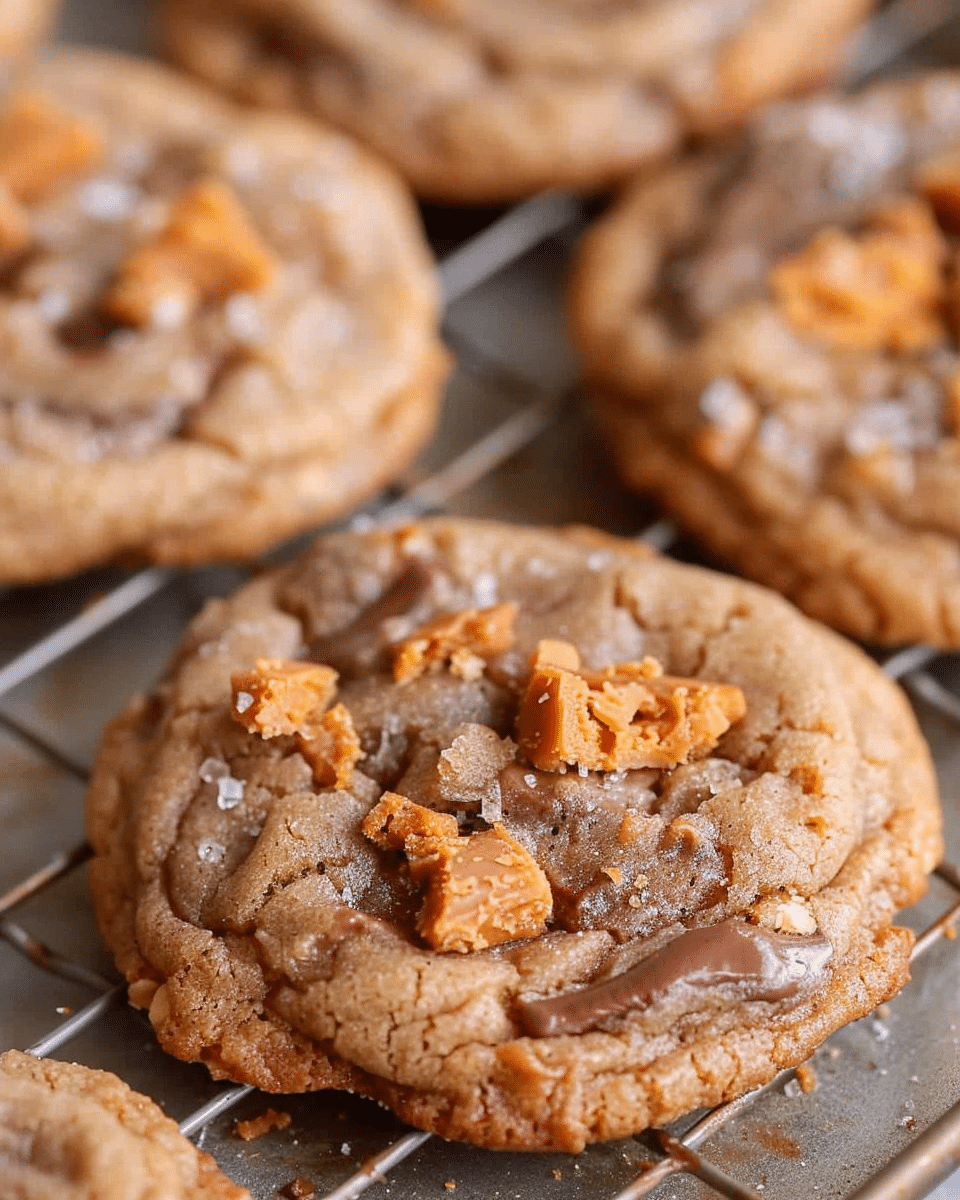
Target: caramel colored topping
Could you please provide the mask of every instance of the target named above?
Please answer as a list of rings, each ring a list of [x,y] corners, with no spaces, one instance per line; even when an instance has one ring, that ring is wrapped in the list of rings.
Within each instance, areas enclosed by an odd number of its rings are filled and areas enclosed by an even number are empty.
[[[436,951],[466,953],[513,940],[541,935],[552,910],[552,897],[548,881],[533,857],[497,823],[492,830],[460,837],[455,818],[425,808],[388,792],[362,823],[362,831],[381,848],[403,849],[408,859],[412,879],[427,886],[424,903],[417,922],[418,933]]]
[[[921,200],[901,200],[877,211],[864,232],[856,237],[832,228],[818,233],[801,252],[780,262],[771,273],[770,283],[781,310],[796,328],[840,349],[915,351],[930,347],[946,337],[942,313],[946,292],[943,270],[947,246],[928,205]]]
[[[234,1127],[235,1136],[245,1141],[255,1140],[274,1130],[283,1130],[290,1126],[292,1119],[288,1112],[275,1110],[268,1108],[261,1114],[251,1119],[238,1121]]]
[[[608,1020],[657,1003],[674,1001],[686,1011],[695,1011],[715,988],[732,984],[739,1000],[797,1001],[817,982],[832,954],[831,943],[821,936],[791,937],[754,926],[737,919],[728,919],[711,927],[687,931],[622,974],[545,1000],[521,1001],[517,1012],[524,1031],[535,1038],[584,1033]]]
[[[0,116],[0,180],[17,200],[28,202],[37,200],[62,181],[87,172],[103,156],[104,143],[95,129],[63,112],[43,95],[22,93],[13,97]]]
[[[310,766],[316,783],[323,787],[346,788],[350,782],[355,764],[365,756],[349,710],[342,704],[337,704],[316,721],[309,721],[306,733],[298,736],[298,747],[301,754]]]
[[[929,162],[919,172],[919,187],[929,202],[940,224],[950,233],[960,233],[960,153],[952,151]]]
[[[513,603],[506,603],[483,609],[469,609],[439,618],[425,625],[397,644],[394,650],[394,677],[397,682],[406,682],[449,663],[453,671],[467,679],[479,677],[475,660],[479,660],[479,673],[483,673],[483,661],[507,650],[514,641],[513,624],[519,607]]]
[[[412,838],[439,839],[458,836],[458,825],[455,817],[423,807],[395,793],[386,792],[375,807],[368,813],[361,826],[362,833],[382,849],[405,849]]]
[[[25,250],[31,244],[32,238],[28,214],[6,186],[0,183],[0,260],[9,259]]]
[[[722,734],[746,713],[745,698],[737,686],[663,676],[654,660],[619,665],[601,672],[582,672],[576,648],[566,643],[541,642],[532,664],[532,675],[520,708],[517,727],[520,749],[531,763],[540,769],[556,771],[566,764],[605,771],[650,767],[671,768],[713,748]]]
[[[232,692],[231,716],[249,731],[266,739],[299,733],[311,734],[311,716],[317,720],[334,695],[337,675],[333,669],[325,666],[293,661],[260,659],[253,670],[234,674],[231,678]]]
[[[817,1090],[819,1082],[815,1070],[807,1063],[802,1063],[796,1069],[795,1074],[801,1090],[805,1094],[809,1094]]]
[[[276,269],[275,260],[264,246],[238,199],[226,185],[214,180],[199,183],[183,194],[175,205],[166,228],[152,240],[135,249],[121,265],[116,279],[103,298],[102,307],[108,316],[121,323],[137,326],[185,319],[204,303],[220,301],[235,293],[261,290],[270,284]]]

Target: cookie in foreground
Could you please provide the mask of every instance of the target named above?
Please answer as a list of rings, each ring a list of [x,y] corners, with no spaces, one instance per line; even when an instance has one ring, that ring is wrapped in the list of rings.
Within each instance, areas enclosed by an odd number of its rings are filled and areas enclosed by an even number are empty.
[[[152,1100],[134,1091],[112,1073],[74,1064],[37,1058],[12,1050],[0,1056],[0,1134],[3,1168],[0,1192],[4,1197],[56,1196],[62,1200],[133,1200],[160,1195],[171,1200],[249,1200],[249,1192],[226,1178],[209,1155],[198,1150]]]
[[[593,530],[556,531],[439,519],[392,531],[335,534],[197,616],[164,679],[108,727],[97,758],[88,803],[92,890],[102,933],[165,1049],[223,1076],[277,1092],[346,1087],[382,1101],[415,1126],[491,1147],[582,1149],[732,1097],[805,1060],[835,1028],[867,1012],[906,983],[912,935],[891,923],[895,910],[918,899],[940,854],[940,816],[930,756],[903,695],[864,654],[763,588],[662,558]]]
[[[435,269],[406,186],[352,141],[315,123],[240,111],[161,67],[92,51],[55,52],[17,78],[0,104],[0,521],[0,582],[27,582],[56,577],[122,554],[175,563],[246,557],[349,508],[396,476],[432,431],[447,366],[437,333],[438,286]]]
[[[737,123],[761,104],[814,84],[835,69],[844,40],[871,8],[870,0],[760,0],[745,7],[722,0],[671,0],[650,4],[597,2],[560,5],[539,0],[291,0],[280,6],[261,0],[165,0],[162,29],[169,52],[181,66],[247,101],[296,109],[323,118],[356,135],[395,164],[423,196],[454,202],[503,202],[549,187],[599,188],[676,149],[691,134],[714,133]]]
[[[862,640],[890,645],[914,641],[960,647],[960,363],[956,268],[960,225],[960,74],[940,73],[880,84],[854,97],[821,98],[771,109],[729,152],[696,156],[631,188],[588,236],[581,250],[572,285],[573,322],[593,396],[620,472],[635,487],[655,495],[676,519],[738,570],[787,594],[808,613]]]

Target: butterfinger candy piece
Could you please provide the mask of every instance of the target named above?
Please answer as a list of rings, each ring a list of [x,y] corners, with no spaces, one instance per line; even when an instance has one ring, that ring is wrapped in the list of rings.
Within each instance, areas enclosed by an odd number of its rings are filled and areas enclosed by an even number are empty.
[[[283,660],[259,659],[253,670],[234,674],[231,678],[232,692],[231,716],[250,732],[268,738],[306,732],[308,718],[324,709],[333,697],[338,676],[332,668],[316,664]]]
[[[427,895],[417,923],[417,930],[436,951],[466,953],[514,940],[542,935],[552,911],[552,894],[546,877],[534,858],[497,823],[492,830],[461,837],[437,839],[431,846],[418,846],[416,838],[411,848],[411,875],[428,880]]]
[[[365,756],[349,710],[342,704],[337,704],[327,712],[316,722],[310,722],[305,733],[298,736],[298,749],[312,769],[315,782],[322,786],[335,786],[340,789],[348,786],[356,763]]]
[[[945,337],[941,311],[947,292],[942,270],[947,248],[928,204],[911,198],[877,209],[864,234],[855,237],[836,229],[826,229],[817,234],[800,253],[781,261],[771,272],[771,287],[786,318],[797,328],[837,348],[919,350],[933,345]]]
[[[13,97],[0,116],[0,179],[16,199],[29,202],[37,200],[63,180],[85,173],[103,156],[103,142],[95,129],[61,110],[42,94],[21,93]]]
[[[458,826],[455,816],[433,811],[395,793],[386,792],[375,807],[368,813],[361,826],[363,834],[383,849],[404,849],[411,838],[434,838],[439,839],[458,836]]]
[[[153,240],[134,250],[121,266],[118,277],[103,299],[103,310],[116,321],[135,326],[147,326],[168,312],[184,320],[203,303],[223,300],[233,294],[259,291],[271,284],[277,266],[232,190],[222,182],[206,179],[184,193],[174,207],[167,227]]]
[[[537,768],[555,771],[568,765],[606,771],[654,767],[674,767],[713,748],[722,734],[747,711],[740,687],[658,675],[652,660],[614,667],[600,673],[581,673],[575,647],[541,642],[518,717],[518,742],[523,753]],[[555,665],[559,656],[568,666]]]
[[[960,153],[952,151],[927,163],[921,170],[919,176],[919,185],[933,209],[939,222],[950,233],[960,233]]]
[[[23,207],[13,195],[7,186],[0,184],[0,260],[10,258],[26,249],[32,239],[28,215]]]
[[[382,848],[402,849],[408,858],[412,879],[428,886],[424,904],[417,921],[417,930],[435,951],[465,953],[516,939],[540,936],[552,911],[552,895],[548,881],[534,858],[497,823],[493,830],[460,837],[455,817],[430,810],[398,795],[387,792],[363,822],[362,832]]]
[[[505,603],[482,609],[470,608],[429,622],[397,645],[394,652],[394,677],[397,682],[406,682],[449,662],[454,672],[466,678],[478,678],[482,672],[484,660],[509,649],[514,640],[513,625],[517,611],[517,604]],[[471,659],[479,659],[479,671],[472,670]]]

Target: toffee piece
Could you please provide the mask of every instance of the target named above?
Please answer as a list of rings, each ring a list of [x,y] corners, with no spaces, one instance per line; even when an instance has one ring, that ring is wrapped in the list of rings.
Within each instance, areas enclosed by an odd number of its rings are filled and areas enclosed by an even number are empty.
[[[250,1200],[250,1193],[223,1174],[212,1157],[196,1148],[152,1100],[136,1092],[111,1073],[65,1062],[43,1060],[12,1050],[0,1056],[0,1192],[6,1197],[56,1197],[60,1200],[190,1200]]]
[[[759,587],[673,562],[604,535],[438,519],[391,531],[336,534],[197,617],[166,678],[107,729],[88,796],[92,888],[102,932],[167,1051],[273,1092],[345,1087],[379,1099],[415,1125],[486,1146],[577,1150],[733,1096],[804,1060],[834,1028],[867,1012],[906,982],[911,934],[890,924],[896,909],[919,896],[940,853],[939,814],[930,759],[905,698],[865,655]],[[466,645],[479,664],[465,672],[456,655]],[[395,669],[417,646],[417,671]],[[564,681],[563,701],[543,681],[543,676]]]
[[[573,323],[588,383],[618,468],[628,483],[659,498],[670,515],[741,572],[782,591],[809,613],[867,642],[889,645],[913,641],[960,647],[960,317],[957,276],[960,199],[960,73],[939,73],[879,84],[854,97],[827,97],[781,106],[756,119],[742,140],[722,153],[702,153],[632,186],[588,235],[581,248],[572,281]]]
[[[869,0],[644,0],[305,0],[166,0],[162,10],[166,45],[178,64],[248,102],[298,109],[330,121],[360,138],[396,165],[420,194],[445,201],[502,202],[554,186],[597,189],[676,149],[687,136],[725,130],[768,101],[816,83],[835,68],[844,39],[873,6]]]
[[[176,563],[246,557],[348,509],[397,475],[431,432],[448,364],[437,334],[438,288],[435,268],[406,187],[345,135],[293,118],[240,111],[161,67],[83,49],[53,53],[14,78],[0,105],[0,582],[26,583],[59,576],[122,555]]]

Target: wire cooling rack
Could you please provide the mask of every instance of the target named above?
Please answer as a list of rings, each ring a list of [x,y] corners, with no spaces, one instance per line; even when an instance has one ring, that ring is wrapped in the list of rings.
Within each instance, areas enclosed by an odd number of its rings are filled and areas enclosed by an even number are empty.
[[[960,1161],[960,960],[954,929],[960,921],[960,875],[947,863],[936,872],[929,897],[904,918],[918,932],[912,984],[892,1003],[835,1035],[812,1059],[817,1089],[806,1093],[792,1071],[735,1102],[675,1125],[573,1156],[484,1152],[409,1130],[374,1105],[339,1093],[282,1098],[213,1083],[202,1069],[173,1061],[159,1051],[144,1016],[125,1006],[123,987],[97,941],[83,872],[82,789],[99,730],[135,689],[147,687],[205,597],[236,587],[247,573],[228,567],[186,572],[151,567],[133,574],[105,569],[56,586],[0,592],[0,907],[0,1042],[112,1069],[162,1104],[235,1178],[264,1200],[299,1179],[299,1194],[322,1200],[353,1200],[369,1188],[415,1200],[456,1192],[461,1199],[527,1196],[534,1188],[552,1200],[706,1197],[835,1197],[908,1200],[925,1195]],[[453,246],[441,266],[448,307],[445,333],[460,360],[442,428],[432,447],[401,483],[352,519],[358,526],[439,511],[530,521],[589,521],[683,557],[691,552],[672,526],[614,484],[588,424],[574,402],[574,371],[563,337],[557,299],[567,246],[584,220],[581,204],[566,195],[544,194],[489,223],[478,214],[426,214],[436,245]],[[948,823],[948,862],[960,861],[960,660],[917,645],[886,658],[882,666],[910,692],[940,768]],[[941,62],[954,6],[946,0],[902,0],[885,8],[856,52],[860,77],[913,53]],[[288,1125],[247,1143],[235,1136],[236,1122],[271,1109]],[[91,5],[68,8],[68,29],[89,34]],[[120,24],[121,40],[136,43],[129,11]],[[937,1196],[960,1196],[948,1182]]]

